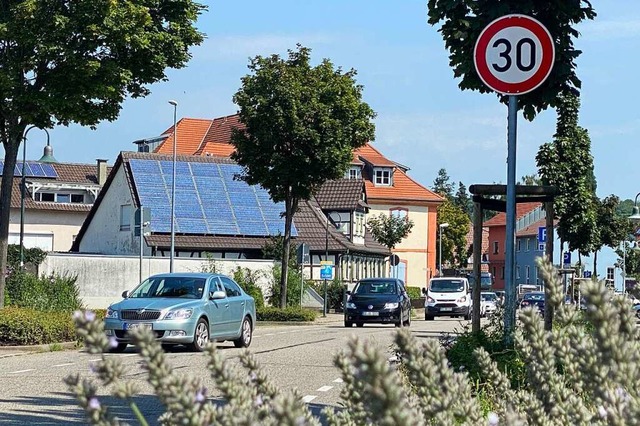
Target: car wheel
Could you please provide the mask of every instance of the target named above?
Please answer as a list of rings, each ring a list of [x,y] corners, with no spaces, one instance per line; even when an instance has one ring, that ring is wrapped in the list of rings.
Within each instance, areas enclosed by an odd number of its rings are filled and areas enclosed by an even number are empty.
[[[407,319],[404,325],[407,327],[409,327],[411,324],[411,311],[409,311],[408,314]]]
[[[194,340],[189,346],[192,351],[202,352],[209,341],[209,327],[207,322],[204,318],[200,318],[195,328],[194,335]]]
[[[404,323],[403,319],[404,315],[402,310],[401,308],[399,315],[399,320],[394,324],[396,328],[397,327],[402,327],[403,323]]]
[[[471,312],[470,310],[464,315],[464,319],[467,320],[471,320]]]
[[[251,321],[249,317],[245,317],[242,324],[241,330],[241,334],[239,338],[233,341],[235,348],[247,348],[251,344],[252,338],[252,326]]]
[[[109,348],[108,352],[113,353],[120,353],[126,350],[128,343],[118,343],[117,346],[110,348]]]
[[[349,321],[345,321],[344,324],[345,327],[347,328],[351,328],[353,325],[353,323]]]
[[[364,323],[360,322],[358,322],[357,321],[356,326],[361,328],[362,327],[364,326]]]

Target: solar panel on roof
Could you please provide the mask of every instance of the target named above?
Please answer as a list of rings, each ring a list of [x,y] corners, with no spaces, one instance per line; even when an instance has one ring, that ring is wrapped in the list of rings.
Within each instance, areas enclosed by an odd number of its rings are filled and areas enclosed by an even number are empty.
[[[41,163],[33,161],[27,161],[25,164],[25,177],[36,177],[57,178],[58,175],[53,165],[45,163]],[[20,161],[15,164],[14,170],[14,177],[22,177],[22,162]],[[2,174],[4,167],[4,161],[0,161],[0,175]]]

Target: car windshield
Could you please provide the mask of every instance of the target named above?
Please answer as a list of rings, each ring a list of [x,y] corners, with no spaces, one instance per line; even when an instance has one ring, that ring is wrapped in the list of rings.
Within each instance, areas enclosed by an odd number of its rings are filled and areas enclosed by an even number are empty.
[[[205,278],[181,277],[170,276],[172,277],[152,277],[146,280],[130,293],[129,298],[182,298],[199,299],[203,296],[205,284]]]
[[[430,286],[430,290],[434,292],[440,292],[444,293],[449,292],[460,292],[465,290],[464,285],[464,281],[461,279],[446,279],[442,280],[435,280],[431,281]]]
[[[497,295],[494,293],[481,293],[481,298],[482,300],[491,301],[496,301],[497,299]]]
[[[545,297],[544,298],[544,293],[528,293],[526,294],[525,294],[523,299],[526,300],[540,301],[544,301]]]
[[[397,294],[396,283],[392,281],[360,281],[355,287],[352,294],[363,295],[390,294]]]

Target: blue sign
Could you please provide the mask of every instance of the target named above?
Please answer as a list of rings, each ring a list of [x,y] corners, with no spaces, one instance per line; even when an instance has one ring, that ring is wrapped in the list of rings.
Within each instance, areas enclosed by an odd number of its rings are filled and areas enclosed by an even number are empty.
[[[571,263],[571,252],[564,252],[563,255],[563,264],[566,265],[570,265]]]
[[[538,228],[538,242],[541,243],[545,243],[546,241],[546,227],[542,227],[542,226]]]
[[[321,264],[320,274],[320,278],[324,280],[329,280],[333,279],[333,265],[331,264]]]
[[[583,273],[583,277],[586,278],[591,278],[592,276],[592,272],[590,271],[586,271],[586,269]]]

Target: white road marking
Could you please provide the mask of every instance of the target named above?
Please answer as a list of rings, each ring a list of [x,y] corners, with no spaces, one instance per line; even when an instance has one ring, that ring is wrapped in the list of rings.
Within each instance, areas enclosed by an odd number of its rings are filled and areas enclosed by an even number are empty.
[[[97,362],[102,361],[102,358],[97,358],[99,359],[92,359],[88,361],[90,362]]]
[[[337,383],[343,383],[343,379],[341,378],[337,378],[339,379],[336,379],[332,382]]]
[[[16,374],[28,372],[33,371],[35,371],[35,369],[24,369],[26,370],[21,370],[9,372],[9,374]]]
[[[323,386],[319,388],[316,390],[319,392],[326,392],[333,388],[333,386]]]
[[[75,363],[65,363],[61,364],[54,365],[51,367],[60,367],[72,365]]]
[[[136,353],[132,353],[134,354],[128,354],[122,356],[124,357],[131,357],[139,355]]]
[[[307,395],[303,397],[302,400],[304,403],[308,403],[318,397],[315,395]]]
[[[262,335],[264,336],[272,336],[275,334],[273,333],[269,333],[267,334]]]
[[[284,332],[279,332],[275,334],[286,334],[290,332],[286,331]]]

